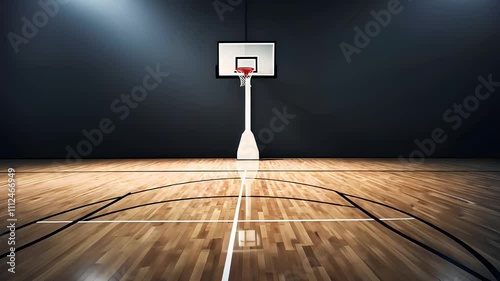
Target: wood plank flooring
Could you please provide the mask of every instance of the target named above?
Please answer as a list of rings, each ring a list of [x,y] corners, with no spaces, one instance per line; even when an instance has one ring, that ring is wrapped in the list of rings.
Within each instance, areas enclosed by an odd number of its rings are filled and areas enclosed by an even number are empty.
[[[276,159],[242,163],[232,159],[140,159],[134,160],[88,160],[67,164],[62,160],[0,160],[0,221],[7,225],[7,167],[16,168],[16,274],[8,273],[7,257],[0,258],[0,280],[48,280],[52,281],[91,280],[223,280],[224,272],[229,270],[228,280],[277,280],[281,281],[322,280],[500,280],[500,160],[430,159],[419,165],[402,163],[397,159]],[[9,251],[7,228],[1,227],[0,255]]]

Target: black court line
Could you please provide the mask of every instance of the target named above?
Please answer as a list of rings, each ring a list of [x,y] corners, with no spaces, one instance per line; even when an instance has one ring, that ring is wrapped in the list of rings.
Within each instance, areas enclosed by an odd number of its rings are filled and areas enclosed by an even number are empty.
[[[44,217],[30,222],[20,226],[16,227],[16,231],[22,229],[26,227],[34,224],[38,221],[46,220],[56,216],[60,215],[73,211],[90,206],[116,199],[121,197],[115,197],[107,199],[83,205],[76,207],[63,211]],[[0,233],[0,237],[9,233],[10,233],[10,231],[7,231]]]
[[[238,177],[234,177],[230,178],[206,179],[176,183],[160,186],[145,189],[133,192],[130,192],[130,195],[134,195],[139,193],[148,192],[152,190],[160,189],[170,187],[182,185],[198,183],[205,182],[225,180],[242,180]],[[64,214],[73,211],[86,207],[97,204],[112,200],[119,198],[120,197],[114,197],[95,202],[79,206],[63,211],[32,221],[20,226],[16,227],[16,230],[19,230],[34,224],[38,221],[46,220],[56,216]],[[9,230],[4,232],[0,233],[0,237],[11,232]]]
[[[171,184],[167,185],[149,188],[146,189],[133,192],[132,193],[132,194],[136,194],[146,192],[153,190],[180,185],[190,184],[195,183],[208,182],[212,181],[227,180],[241,180],[241,178],[239,177],[227,177],[227,178],[207,179],[206,179],[191,181],[184,182]]]
[[[53,236],[62,231],[76,224],[80,221],[84,220],[89,217],[98,212],[106,208],[128,196],[131,193],[128,193],[99,208],[70,223],[67,224],[54,231],[39,238],[19,247],[15,248],[15,252],[17,253],[22,250],[27,248]],[[9,251],[0,255],[0,259],[7,257],[10,253]]]
[[[433,173],[431,172],[440,173],[500,173],[500,170],[389,170],[391,169],[385,170],[304,170],[292,169],[288,170],[284,169],[271,170],[270,169],[260,170],[245,170],[248,172],[294,172],[298,173],[305,172],[312,172],[319,173],[323,172],[330,173]],[[52,173],[56,174],[60,173],[62,174],[66,173],[70,174],[73,173],[77,174],[84,173],[207,173],[242,172],[239,170],[129,170],[131,171],[123,170],[101,170],[83,171],[79,170],[71,171],[67,170],[59,171],[16,171],[16,174],[42,174],[46,173],[48,174]],[[0,174],[6,174],[9,172],[0,172]]]
[[[133,193],[129,193],[123,196],[115,198],[115,200],[80,218],[71,222],[64,226],[42,237],[28,243],[20,247],[16,248],[16,252],[38,243],[48,238],[81,221],[88,221],[105,216],[133,209],[147,206],[172,202],[206,199],[227,198],[236,198],[240,197],[236,195],[218,196],[192,197],[188,198],[180,198],[174,199],[155,202],[147,203],[126,208],[102,214],[97,216],[91,217],[90,216],[96,213],[128,196]],[[354,208],[354,206],[349,206],[330,202],[301,198],[288,197],[272,196],[262,196],[256,195],[254,196],[247,196],[245,197],[257,198],[280,199],[284,199],[301,201],[324,204],[341,207]],[[8,252],[1,255],[0,259],[8,255],[10,253]],[[38,221],[42,221],[45,219],[39,219],[29,224],[35,223]],[[90,204],[84,205],[85,206],[93,205],[99,202]],[[77,209],[82,207],[72,208],[71,210]],[[98,202],[109,201],[109,199]],[[64,211],[57,214],[63,213],[68,211]],[[56,216],[57,215],[52,215],[48,217]]]
[[[95,202],[79,206],[63,211],[50,215],[44,217],[27,223],[23,225],[16,227],[16,230],[19,230],[36,223],[37,221],[41,221],[45,220],[61,215],[83,208],[90,206],[119,198],[118,196],[110,198]],[[149,188],[137,191],[131,192],[130,191],[130,195],[138,194],[139,193],[148,192],[152,190],[176,186],[196,183],[213,181],[224,180],[236,180],[242,178],[219,178],[217,179],[206,179],[202,180],[190,181],[183,182],[164,185]],[[0,233],[0,237],[10,233],[8,230]],[[303,199],[308,201],[313,202],[316,200]],[[324,201],[318,201],[318,203],[322,203]],[[349,206],[344,206],[347,207]]]
[[[353,195],[342,193],[338,191],[320,186],[304,183],[285,180],[262,178],[254,178],[257,180],[272,181],[288,183],[312,187],[337,193],[340,196],[349,196],[374,203],[379,205],[388,207],[392,209],[408,215],[432,227],[441,233],[452,239],[473,255],[475,257],[487,268],[498,281],[500,281],[500,275],[498,271],[489,261],[467,244],[451,234],[427,221],[409,213],[382,203]],[[433,250],[431,253],[436,254],[436,252],[443,256],[448,257],[445,260],[469,273],[474,271],[474,276],[480,276],[485,279],[480,280],[490,280],[485,277],[460,263],[432,248],[408,236],[404,235],[403,238],[409,237],[411,239],[421,244],[427,247],[423,249],[429,248]],[[152,188],[127,194],[119,198],[119,200],[129,195],[144,192],[176,185],[200,182],[226,180],[236,180],[241,179],[238,177],[236,178],[230,178],[208,179],[196,181],[174,184]],[[104,208],[108,205],[113,204],[116,200],[101,208]],[[72,224],[76,223],[82,219],[73,222]],[[89,216],[85,216],[83,219],[87,218]],[[0,255],[0,259],[4,257]]]
[[[37,221],[44,220],[63,214],[79,209],[93,205],[105,202],[110,200],[114,200],[121,197],[114,197],[91,203],[80,206],[53,214],[40,219],[35,220],[15,228],[18,230],[24,228],[28,226],[36,223]],[[183,182],[170,184],[146,189],[133,192],[130,193],[130,195],[146,192],[157,189],[170,187],[189,184],[196,183],[212,181],[217,180],[229,180],[242,179],[234,177],[232,178],[228,178],[208,179],[200,180]],[[2,233],[1,232],[0,237],[11,232],[10,231],[6,231]]]
[[[133,206],[98,215],[93,217],[88,218],[84,221],[89,221],[95,219],[105,216],[129,210],[143,207],[152,205],[183,201],[195,200],[206,199],[229,198],[238,198],[238,195],[221,195],[219,196],[204,196],[200,197],[180,198],[173,199],[147,203]],[[329,202],[315,200],[302,198],[287,197],[273,196],[262,196],[257,195],[253,196],[244,196],[247,198],[259,198],[276,199],[293,200],[309,202],[323,204],[331,205],[333,206],[351,208],[356,208],[352,206],[345,205]]]
[[[411,217],[421,222],[438,231],[462,246],[465,249],[469,252],[484,265],[497,280],[500,280],[500,273],[489,261],[476,251],[470,246],[461,240],[456,237],[433,224],[420,218],[413,215],[407,212],[391,206],[386,204],[375,201],[357,196],[352,195],[348,195],[348,196],[379,205],[402,213]],[[378,220],[379,223],[384,223],[382,220]]]
[[[473,270],[454,259],[425,244],[413,238],[385,223],[365,209],[360,206],[350,199],[345,194],[339,193],[339,197],[340,196],[353,205],[365,214],[386,228],[407,240],[417,245],[439,257],[458,267],[472,275],[477,278],[481,280],[491,280]],[[494,276],[494,273],[488,268],[488,269]],[[497,276],[494,277],[498,280]]]
[[[393,228],[370,213],[362,208],[351,200],[348,200],[344,197],[348,196],[380,205],[402,213],[411,217],[433,228],[454,241],[475,257],[478,261],[482,263],[495,278],[496,280],[500,281],[500,273],[493,264],[492,264],[478,252],[473,248],[463,241],[441,228],[419,217],[399,209],[376,201],[353,195],[352,195],[324,187],[310,184],[284,180],[258,178],[254,179],[267,180],[297,184],[331,191],[336,193],[364,213],[374,219],[382,225],[390,230],[430,252],[437,255],[452,264],[482,280],[490,280],[459,262],[434,249],[415,239]]]

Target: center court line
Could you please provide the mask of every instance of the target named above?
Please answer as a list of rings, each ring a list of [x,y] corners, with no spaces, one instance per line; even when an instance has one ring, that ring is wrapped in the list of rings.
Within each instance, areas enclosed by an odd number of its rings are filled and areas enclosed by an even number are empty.
[[[229,280],[231,264],[234,248],[234,241],[236,238],[237,224],[238,224],[240,205],[241,207],[241,201],[243,192],[243,188],[245,184],[246,174],[247,170],[244,170],[243,175],[241,182],[239,194],[237,203],[231,232],[229,240],[228,247],[225,264],[222,279],[220,280],[225,281]]]
[[[223,223],[234,222],[234,220],[94,220],[90,221],[78,221],[77,224],[86,224],[109,223]],[[375,219],[369,218],[333,218],[329,219],[263,219],[237,220],[238,223],[252,222],[256,223],[263,222],[356,222],[371,221],[375,221]],[[379,218],[379,220],[384,221],[401,221],[414,220],[414,218],[408,217],[403,217],[399,218]],[[57,221],[45,220],[43,221],[37,221],[38,224],[55,224],[70,223],[74,221]]]

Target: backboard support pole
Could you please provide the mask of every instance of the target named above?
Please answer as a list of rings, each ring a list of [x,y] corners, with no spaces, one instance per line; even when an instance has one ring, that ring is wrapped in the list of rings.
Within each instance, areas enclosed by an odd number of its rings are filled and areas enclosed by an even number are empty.
[[[245,129],[241,137],[237,153],[237,160],[259,160],[259,151],[256,142],[255,138],[251,130],[251,72],[253,68],[248,69],[242,68],[248,73],[242,73],[242,77],[239,78],[244,82],[245,90]]]

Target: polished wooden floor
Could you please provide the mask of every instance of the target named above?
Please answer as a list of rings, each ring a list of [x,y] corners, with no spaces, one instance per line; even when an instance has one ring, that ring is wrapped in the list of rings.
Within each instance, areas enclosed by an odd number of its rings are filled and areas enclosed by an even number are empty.
[[[0,243],[0,280],[44,280],[53,281],[92,280],[266,280],[287,281],[310,280],[499,280],[500,256],[500,160],[433,159],[419,165],[405,164],[396,159],[275,159],[256,162],[238,162],[233,159],[186,159],[182,160],[91,160],[68,164],[47,160],[0,161],[0,220],[7,224],[7,167],[16,168],[16,274],[7,272],[8,232],[3,227]]]

